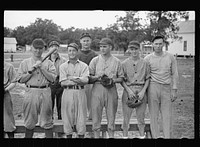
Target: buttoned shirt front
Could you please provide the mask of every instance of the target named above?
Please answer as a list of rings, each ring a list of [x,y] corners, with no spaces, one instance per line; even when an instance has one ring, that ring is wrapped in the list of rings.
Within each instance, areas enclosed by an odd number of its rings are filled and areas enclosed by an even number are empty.
[[[98,56],[93,58],[90,63],[89,66],[90,74],[92,75],[99,76],[103,76],[101,75],[105,74],[110,78],[121,78],[119,77],[123,78],[124,76],[121,63],[120,60],[112,55],[106,60],[101,56],[103,55],[98,55]]]
[[[178,77],[177,63],[173,55],[167,52],[162,52],[164,53],[160,56],[155,55],[155,53],[152,53],[146,56],[144,59],[148,62],[150,70],[150,75],[151,77],[150,82],[154,82],[162,84],[172,84],[172,88],[175,89],[177,89]]]
[[[4,63],[4,85],[10,83],[14,82],[16,79],[17,74],[15,70],[13,65],[9,63],[5,62]]]
[[[65,81],[66,80],[70,80],[71,77],[78,77],[81,81],[85,82],[88,82],[89,70],[88,65],[85,63],[79,60],[77,60],[75,64],[72,64],[69,60],[67,61],[60,66],[60,78],[59,82]]]
[[[129,57],[129,58],[124,60],[122,63],[122,68],[124,73],[125,79],[126,84],[129,86],[129,85],[138,84],[145,84],[145,81],[149,78],[150,78],[149,70],[147,62],[143,59],[141,58],[135,61]]]
[[[40,69],[36,69],[35,72],[31,73],[33,74],[31,78],[24,84],[28,85],[41,86],[48,85],[50,83],[45,76],[41,73]],[[20,78],[23,74],[27,74],[27,72],[31,70],[32,66],[37,62],[33,59],[33,57],[26,59],[22,61],[20,65],[18,70],[19,78],[20,80]],[[43,65],[50,74],[55,78],[56,76],[56,71],[55,67],[51,61],[50,60],[46,60],[42,63]]]

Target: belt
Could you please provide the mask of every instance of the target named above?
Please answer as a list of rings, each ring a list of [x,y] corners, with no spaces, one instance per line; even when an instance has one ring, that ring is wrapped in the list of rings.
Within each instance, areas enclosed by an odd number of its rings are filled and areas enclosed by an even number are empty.
[[[68,89],[84,89],[84,86],[74,85],[72,86],[63,86],[63,88]]]
[[[48,88],[49,86],[50,85],[38,86],[30,85],[26,85],[26,87],[31,88]]]
[[[145,84],[130,84],[132,85],[128,85],[131,86],[143,86]]]

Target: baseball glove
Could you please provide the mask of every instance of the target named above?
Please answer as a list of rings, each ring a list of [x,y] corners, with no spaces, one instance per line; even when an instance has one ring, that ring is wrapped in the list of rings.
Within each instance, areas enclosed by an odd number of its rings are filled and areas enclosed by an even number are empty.
[[[108,76],[104,74],[105,75],[101,76],[100,81],[103,86],[107,88],[112,88],[114,84],[112,79],[108,77]]]
[[[142,101],[138,99],[138,95],[136,93],[136,97],[128,97],[126,104],[127,104],[129,108],[135,108],[141,105],[142,103]]]

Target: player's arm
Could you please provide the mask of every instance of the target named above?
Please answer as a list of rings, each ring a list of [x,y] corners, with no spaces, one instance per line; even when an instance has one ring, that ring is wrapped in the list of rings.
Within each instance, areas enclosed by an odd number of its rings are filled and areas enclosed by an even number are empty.
[[[23,61],[22,61],[18,69],[18,82],[21,83],[25,83],[30,80],[30,79],[32,76],[34,72],[34,69],[33,71],[29,71],[27,70],[28,68],[25,62]]]
[[[59,81],[61,84],[61,86],[65,86],[76,85],[76,83],[70,80],[72,77],[67,77],[67,73],[65,71],[65,64],[64,63],[60,65],[59,70],[60,75],[58,76],[60,76]]]
[[[11,83],[7,85],[3,88],[5,88],[4,91],[8,91],[12,90],[15,86],[17,82],[17,73],[14,68],[14,66],[11,66],[8,73],[8,76],[11,82],[8,83]]]
[[[96,70],[95,72],[96,68],[96,64],[97,60],[96,62],[97,58],[93,58],[90,63],[89,66],[89,81],[90,83],[94,83],[95,81],[99,80],[101,76],[99,75],[95,75],[96,73],[95,74]]]
[[[55,67],[51,61],[49,61],[48,64],[47,68],[44,64],[41,64],[40,68],[39,68],[41,72],[45,77],[48,81],[53,82],[55,81],[56,77],[56,71]]]
[[[145,80],[144,78],[145,82],[144,87],[142,89],[138,94],[140,100],[142,100],[143,99],[148,86],[149,86],[150,78],[150,67],[148,62],[146,60],[145,62],[145,68],[146,66],[144,73],[145,71],[145,78],[144,76]]]
[[[72,78],[71,80],[76,83],[82,85],[84,85],[88,83],[89,79],[88,80],[89,74],[89,69],[88,65],[86,66],[82,69],[81,76],[79,77]]]
[[[116,83],[121,83],[123,80],[124,76],[124,72],[123,71],[121,62],[119,60],[117,68],[117,78],[113,78],[113,82]]]

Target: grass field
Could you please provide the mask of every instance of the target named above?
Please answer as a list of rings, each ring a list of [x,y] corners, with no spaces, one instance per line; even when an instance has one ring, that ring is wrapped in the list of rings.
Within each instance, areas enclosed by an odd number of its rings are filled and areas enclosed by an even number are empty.
[[[179,78],[178,91],[178,98],[173,104],[173,114],[174,118],[173,125],[173,130],[174,138],[194,138],[194,59],[177,59],[178,67]],[[23,95],[24,91],[22,86],[18,84],[11,92],[12,96],[14,112],[15,119],[23,119],[22,111]],[[11,62],[17,70],[21,61],[21,60],[30,57],[30,53],[14,53],[14,62]],[[116,118],[122,118],[121,98],[123,89],[120,85],[117,85],[118,93],[119,96],[118,109],[117,113]],[[4,60],[8,62],[10,62],[10,53],[5,53],[4,56]],[[120,56],[116,56],[122,61],[128,57]],[[146,118],[149,118],[148,108],[146,114]],[[135,116],[135,111],[132,117],[134,118]],[[104,114],[103,118],[104,116],[105,118],[105,112]]]

